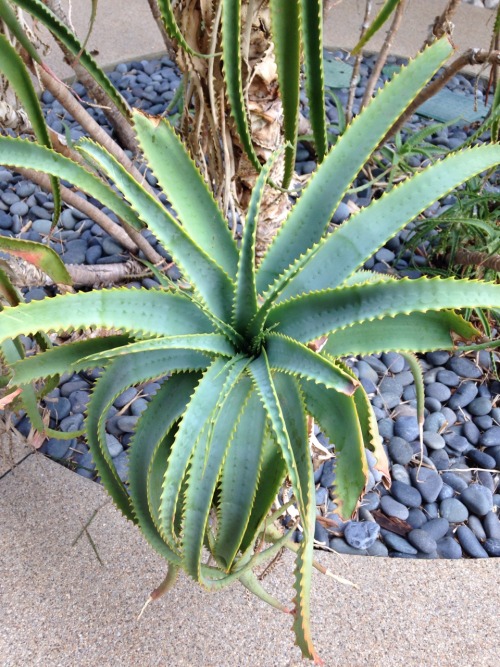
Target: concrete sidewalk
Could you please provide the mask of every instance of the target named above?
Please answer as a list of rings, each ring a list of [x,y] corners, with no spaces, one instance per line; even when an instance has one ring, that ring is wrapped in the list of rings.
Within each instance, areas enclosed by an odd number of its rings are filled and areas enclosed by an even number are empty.
[[[206,593],[185,577],[165,597],[149,607],[140,621],[136,618],[150,591],[159,584],[165,573],[164,563],[145,543],[136,529],[122,518],[109,502],[100,510],[88,529],[103,564],[99,562],[89,541],[84,535],[73,545],[84,524],[107,499],[103,489],[35,453],[0,481],[0,666],[5,667],[297,667],[302,663],[291,632],[291,618],[266,606],[238,585],[215,594]],[[312,599],[313,635],[316,646],[327,667],[479,667],[500,665],[498,594],[500,583],[500,567],[494,560],[424,561],[350,557],[321,552],[318,559],[335,572],[360,586],[356,590],[315,572]],[[291,558],[286,557],[265,580],[266,587],[285,601],[292,598]]]
[[[101,66],[110,67],[124,61],[150,57],[164,51],[164,44],[145,0],[101,0],[97,6],[97,17],[87,48],[95,53],[95,58]],[[395,38],[391,53],[408,57],[414,56],[422,46],[436,15],[440,14],[446,5],[446,0],[412,0],[408,4],[402,26]],[[332,0],[325,17],[324,38],[326,48],[352,48],[358,40],[360,27],[363,21],[365,1],[361,0]],[[460,53],[470,47],[489,48],[495,12],[464,4],[459,7],[454,21],[455,25],[453,40]],[[82,41],[87,34],[91,10],[91,2],[73,3],[72,22]],[[60,77],[70,77],[74,72],[62,62],[58,49],[48,37],[47,41],[53,45],[46,59],[48,63]],[[385,27],[367,45],[368,50],[375,51],[379,49],[385,36]],[[375,1],[373,12],[377,11],[381,3]],[[63,0],[62,5],[68,8],[68,0]]]
[[[290,618],[264,605],[238,585],[215,595],[206,593],[184,577],[173,591],[149,608],[139,622],[136,618],[149,592],[163,579],[165,564],[147,546],[137,531],[107,502],[88,529],[103,564],[101,565],[86,535],[72,545],[88,518],[107,501],[102,488],[33,453],[22,440],[7,447],[5,435],[0,446],[5,456],[0,459],[0,667],[157,667],[285,667],[303,664],[293,642]],[[357,590],[315,573],[312,598],[313,636],[327,667],[414,667],[470,667],[500,664],[498,597],[500,568],[496,560],[424,561],[348,557],[323,552],[317,557],[337,574],[359,585]],[[102,0],[98,5],[98,19],[88,48],[98,48],[97,60],[105,66],[162,52],[164,46],[144,0]],[[400,55],[413,55],[424,39],[429,24],[445,4],[445,0],[420,0],[412,3],[393,50]],[[346,48],[356,43],[364,2],[345,0],[333,5],[325,24],[326,46]],[[465,5],[459,10],[455,40],[461,51],[468,46],[488,47],[493,13]],[[285,600],[293,596],[289,557],[265,579],[267,588]],[[79,3],[74,22],[81,36],[85,34],[91,3]],[[62,77],[70,74],[54,51],[48,62]],[[375,50],[380,44],[381,35],[369,45]]]

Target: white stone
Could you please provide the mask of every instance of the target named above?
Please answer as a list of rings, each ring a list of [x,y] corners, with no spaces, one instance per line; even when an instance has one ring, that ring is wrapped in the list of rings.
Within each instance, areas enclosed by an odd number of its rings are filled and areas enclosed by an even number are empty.
[[[500,0],[484,0],[484,4],[485,8],[490,9],[495,9],[499,6],[500,2]]]

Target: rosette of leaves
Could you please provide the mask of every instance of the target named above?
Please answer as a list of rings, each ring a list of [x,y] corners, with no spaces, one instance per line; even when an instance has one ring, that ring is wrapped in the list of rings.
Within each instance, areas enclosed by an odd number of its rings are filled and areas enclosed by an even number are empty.
[[[156,289],[115,289],[65,295],[4,310],[0,315],[0,341],[21,334],[98,327],[123,333],[66,344],[13,364],[13,382],[19,386],[66,371],[104,366],[88,406],[86,433],[100,478],[119,509],[140,528],[151,545],[171,564],[169,575],[159,590],[169,588],[179,567],[211,591],[237,580],[278,608],[285,608],[265,592],[252,570],[290,542],[291,532],[279,537],[268,528],[284,508],[269,516],[278,489],[289,476],[304,535],[296,557],[293,631],[304,656],[320,662],[312,643],[309,620],[309,598],[316,510],[313,472],[309,449],[308,416],[312,416],[335,446],[338,513],[348,519],[355,511],[369,472],[364,448],[373,450],[379,469],[387,475],[387,464],[367,394],[341,358],[346,355],[396,350],[406,354],[453,347],[455,336],[471,340],[479,333],[454,309],[500,306],[500,286],[476,281],[433,278],[399,279],[359,270],[367,259],[431,203],[471,177],[500,163],[500,145],[485,145],[453,154],[397,186],[327,235],[328,222],[354,178],[388,129],[450,54],[450,44],[442,39],[421,54],[388,83],[346,130],[315,173],[257,268],[254,253],[260,199],[275,156],[263,167],[252,196],[240,247],[236,244],[221,213],[180,140],[166,121],[134,111],[134,125],[144,156],[177,214],[176,218],[100,146],[86,139],[77,148],[94,166],[88,170],[40,145],[18,139],[0,138],[0,158],[7,165],[38,169],[70,181],[103,203],[126,224],[149,228],[177,262],[186,283],[164,285]],[[128,387],[169,375],[140,417],[129,450],[129,483],[122,483],[106,445],[106,416],[116,397]],[[114,190],[92,171],[96,167],[114,183]],[[210,564],[203,561],[204,548],[211,554]]]

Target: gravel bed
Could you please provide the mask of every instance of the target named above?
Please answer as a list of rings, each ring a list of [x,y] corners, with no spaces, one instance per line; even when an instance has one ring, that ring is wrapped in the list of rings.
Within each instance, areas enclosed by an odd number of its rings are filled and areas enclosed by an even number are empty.
[[[484,558],[500,556],[500,487],[500,406],[497,407],[500,383],[491,379],[491,355],[485,351],[467,359],[442,351],[426,354],[421,360],[425,375],[425,401],[424,448],[421,456],[416,415],[415,385],[405,359],[396,352],[347,360],[370,396],[389,458],[393,483],[390,492],[384,488],[372,454],[367,452],[371,472],[357,521],[342,522],[335,513],[335,475],[334,458],[324,461],[315,471],[318,517],[315,536],[319,543],[340,553],[407,558]],[[126,261],[127,255],[121,246],[80,212],[66,207],[51,241],[47,239],[53,212],[52,197],[24,178],[0,167],[0,234],[49,243],[67,263],[96,264]],[[166,58],[120,64],[109,76],[129,102],[153,114],[161,113],[172,99],[181,81],[170,60]],[[108,447],[122,481],[127,479],[127,450],[137,419],[161,384],[154,382],[125,391],[115,402],[107,418]],[[51,426],[69,432],[81,428],[92,385],[98,372],[63,375],[59,386],[45,398]],[[423,259],[404,250],[404,242],[413,232],[414,222],[367,261],[365,268],[412,277],[421,276],[418,265]],[[77,439],[47,440],[40,450],[86,477],[95,478],[95,466],[86,444]],[[67,126],[74,141],[83,135],[81,130],[47,91],[42,96],[48,123],[60,133]],[[444,128],[429,140],[446,151],[458,147],[467,136],[467,129],[458,125]],[[349,199],[359,206],[367,205],[372,194],[370,188],[347,197],[334,215],[333,223],[342,223],[350,215]],[[297,173],[309,173],[315,166],[306,146],[299,147]],[[474,83],[458,74],[449,86],[465,94],[474,94]],[[456,200],[451,194],[423,214],[433,218]],[[36,287],[25,291],[27,301],[52,295],[51,288]],[[15,425],[26,436],[31,426],[27,417],[21,414]],[[132,287],[157,287],[155,279],[147,278],[128,284]],[[111,133],[100,109],[88,108],[97,121]],[[326,111],[331,122],[337,122],[337,110],[329,98]],[[408,125],[408,132],[420,128],[424,121],[414,115]],[[371,62],[364,62],[361,75],[366,79]],[[325,447],[331,447],[320,431],[316,436]],[[344,104],[347,98],[346,89],[336,92]],[[86,96],[82,85],[73,86],[79,96]],[[147,180],[154,188],[156,179],[146,171]],[[355,97],[358,105],[362,92],[363,79]],[[23,339],[27,349],[33,347],[31,339]],[[416,156],[414,167],[424,160]],[[179,276],[174,266],[172,277]]]

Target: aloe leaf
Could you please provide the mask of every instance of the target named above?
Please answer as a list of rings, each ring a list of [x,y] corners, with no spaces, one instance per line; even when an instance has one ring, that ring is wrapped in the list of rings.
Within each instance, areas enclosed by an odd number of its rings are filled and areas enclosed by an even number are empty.
[[[214,57],[210,54],[206,54],[200,53],[195,50],[187,43],[178,26],[172,9],[172,4],[170,0],[157,0],[158,7],[166,30],[168,34],[172,39],[176,40],[181,48],[190,55],[200,58],[205,58]]]
[[[0,137],[0,158],[3,165],[33,169],[62,178],[76,185],[80,189],[94,197],[111,210],[120,218],[138,230],[143,228],[136,214],[111,188],[78,164],[67,158],[47,148],[26,140],[8,137]]]
[[[233,320],[236,330],[243,334],[249,322],[256,313],[258,308],[255,278],[255,247],[259,212],[266,181],[278,156],[281,151],[275,151],[266,163],[261,172],[253,189],[246,217],[239,257],[233,311],[234,311]]]
[[[285,613],[290,613],[289,608],[265,590],[258,578],[253,572],[249,570],[243,573],[239,578],[240,583],[249,591],[271,606]]]
[[[130,339],[126,336],[109,336],[107,337],[95,338],[64,344],[14,363],[11,367],[13,374],[12,382],[16,384],[28,384],[38,379],[61,374],[70,370],[78,370],[98,366],[90,362],[86,366],[81,360],[87,356],[111,350],[116,347],[126,346]]]
[[[300,648],[304,656],[314,659],[318,658],[312,642],[310,627],[310,612],[309,605],[311,585],[314,537],[314,530],[316,514],[315,489],[307,428],[305,404],[296,379],[279,373],[275,375],[274,381],[284,419],[297,466],[300,483],[304,496],[305,505],[304,510],[301,514],[301,520],[303,531],[303,540],[300,545],[296,558],[294,587],[295,591],[294,603],[295,607],[293,628],[297,644]]]
[[[8,0],[0,0],[0,17],[8,27],[9,31],[26,51],[33,60],[40,65],[43,63],[37,51],[26,34]]]
[[[64,432],[46,427],[39,411],[39,397],[33,387],[29,385],[23,385],[21,389],[20,399],[34,429],[48,437],[59,439],[66,439],[82,435],[83,431]],[[24,358],[24,350],[16,335],[12,339],[8,337],[0,343],[0,347],[1,355],[10,369],[17,363],[21,363]],[[10,384],[15,384],[13,379]]]
[[[277,305],[270,313],[266,324],[278,332],[302,342],[306,343],[345,327],[365,321],[415,312],[422,312],[473,307],[498,308],[500,304],[500,285],[478,281],[434,278],[421,278],[413,280],[405,278],[398,281],[391,281],[341,288],[308,294]]]
[[[192,373],[175,374],[166,381],[152,398],[147,409],[140,416],[129,450],[129,487],[134,513],[140,528],[148,541],[161,555],[180,564],[181,560],[177,553],[172,551],[165,543],[154,519],[159,507],[152,507],[150,486],[154,477],[155,495],[159,500],[163,477],[155,476],[152,468],[156,452],[174,424],[182,415],[200,377]],[[173,442],[173,435],[170,435],[170,449]],[[165,458],[163,469],[167,463]]]
[[[201,353],[191,351],[169,350],[160,350],[117,359],[111,362],[97,382],[88,405],[88,412],[85,424],[90,451],[103,484],[117,506],[127,518],[135,522],[132,505],[125,486],[119,476],[110,455],[106,441],[105,424],[108,411],[116,397],[130,386],[173,372],[184,370],[190,371],[205,368],[207,364],[207,357]]]
[[[399,4],[401,0],[386,0],[385,4],[381,8],[377,15],[374,19],[365,33],[357,44],[351,51],[351,55],[357,55],[367,42],[373,37],[376,32],[378,32]]]
[[[214,314],[226,322],[230,320],[230,306],[233,294],[233,286],[227,274],[193,240],[188,233],[173,217],[160,202],[147,192],[128,172],[117,160],[102,147],[89,140],[83,140],[78,147],[79,152],[94,158],[122,192],[140,217],[162,244],[176,259],[178,265],[187,278],[193,282],[193,287]]]
[[[266,351],[270,368],[274,371],[279,371],[306,379],[311,379],[327,387],[351,396],[359,383],[333,362],[321,356],[307,347],[285,336],[271,333],[266,336]]]
[[[388,459],[378,429],[377,421],[370,401],[362,385],[354,395],[354,399],[358,418],[361,430],[364,446],[370,450],[374,454],[376,461],[374,468],[381,473],[384,485],[388,488],[391,483],[391,478]]]
[[[47,7],[39,0],[15,0],[15,4],[29,13],[37,20],[41,23],[46,26],[56,39],[60,41],[75,57],[79,56],[79,61],[97,83],[106,93],[112,100],[123,116],[130,118],[130,110],[125,101],[112,84],[103,70],[99,67],[94,59],[87,51],[83,50],[80,42],[67,26]]]
[[[177,549],[177,543],[174,531],[174,521],[181,485],[197,441],[201,437],[206,423],[214,411],[230,371],[226,360],[216,359],[207,369],[192,396],[179,427],[172,449],[164,479],[160,513],[161,531],[168,545],[173,549]]]
[[[302,490],[300,474],[294,450],[291,443],[273,379],[265,350],[263,349],[260,355],[249,364],[248,368],[262,403],[268,415],[272,431],[286,464],[300,511],[303,517],[307,515],[306,506],[307,490]]]
[[[354,397],[349,397],[332,390],[325,390],[313,382],[301,380],[300,384],[304,395],[308,413],[312,415],[335,448],[335,501],[338,507],[338,514],[345,519],[349,519],[355,510],[362,492],[365,486],[368,473],[368,466],[364,449],[365,445]]]
[[[299,0],[270,0],[272,33],[279,85],[283,108],[283,123],[284,141],[288,144],[285,149],[285,162],[282,188],[288,188],[294,172],[297,141],[300,93],[300,10]]]
[[[220,334],[192,334],[184,336],[173,336],[150,339],[133,343],[94,354],[82,359],[82,363],[92,363],[94,366],[109,359],[124,355],[141,353],[145,351],[149,351],[161,349],[177,349],[192,350],[218,356],[228,357],[232,357],[236,354],[234,348],[224,336]]]
[[[250,396],[239,419],[234,436],[231,440],[221,476],[219,497],[217,505],[218,526],[214,551],[214,556],[224,564],[227,571],[231,568],[246,531],[252,512],[258,482],[266,423],[266,413],[255,391]]]
[[[91,0],[91,14],[89,20],[89,25],[87,33],[84,39],[81,47],[81,51],[84,51],[90,38],[96,20],[98,4],[98,0]]]
[[[309,115],[313,133],[316,151],[319,162],[323,161],[328,149],[326,133],[326,123],[324,99],[323,31],[323,4],[321,0],[301,0],[301,22],[305,72],[306,74],[305,84],[309,105]]]
[[[4,270],[0,268],[0,293],[4,298],[10,306],[16,306],[22,301],[21,296],[17,289],[15,288],[7,274]],[[4,310],[1,307],[0,310]]]
[[[252,143],[246,109],[244,101],[241,56],[241,0],[221,0],[223,4],[222,15],[222,46],[223,70],[227,94],[233,119],[244,150],[251,163],[258,172],[262,168],[256,154]]]
[[[23,334],[27,335],[38,332],[71,331],[80,328],[99,327],[121,330],[139,335],[156,335],[163,336],[193,333],[209,333],[213,330],[210,322],[203,314],[188,298],[176,293],[169,293],[159,290],[134,289],[120,288],[54,296],[51,300],[33,301],[28,304],[21,304],[14,309],[6,308],[0,314],[0,341]]]
[[[58,255],[53,249],[42,244],[31,241],[6,237],[0,237],[0,250],[20,258],[32,264],[43,271],[56,283],[61,283],[67,285],[72,285],[72,280],[63,263]]]
[[[370,155],[375,149],[388,130],[451,53],[453,47],[444,39],[436,42],[422,53],[380,90],[370,104],[356,117],[336,143],[325,159],[321,169],[313,174],[307,186],[278,234],[273,241],[260,266],[257,276],[257,293],[263,293],[293,261],[319,241],[346,190]]]
[[[183,515],[183,529],[182,533],[183,563],[187,573],[196,580],[202,582],[201,567],[202,548],[210,511],[216,486],[226,454],[251,389],[251,382],[248,377],[239,379],[233,374],[231,386],[227,388],[223,404],[218,412],[214,424],[208,423],[202,437],[198,439],[193,454],[188,475],[188,484],[186,492]]]
[[[194,162],[188,154],[184,145],[166,119],[160,120],[148,117],[136,109],[133,116],[138,139],[145,156],[161,187],[178,216],[182,225],[196,244],[202,248],[208,256],[213,258],[231,278],[235,278],[238,259],[238,251],[226,221]]]
[[[417,419],[419,430],[421,449],[423,453],[423,427],[425,415],[424,413],[425,405],[425,392],[423,371],[419,361],[415,354],[407,352],[402,352],[402,354],[409,366],[414,379],[417,405]]]
[[[286,474],[286,465],[280,450],[274,439],[270,435],[268,425],[262,440],[262,449],[260,465],[260,473],[249,520],[241,544],[241,550],[245,551],[251,548],[254,543],[262,523],[266,521],[268,514]]]
[[[311,251],[312,257],[302,270],[288,284],[281,295],[280,299],[289,298],[298,294],[339,286],[356,268],[360,266],[401,229],[435,201],[468,179],[500,163],[500,145],[485,145],[453,154],[429,167],[397,186],[344,223],[322,242],[319,247]]]
[[[45,424],[44,424],[38,408],[38,402],[34,388],[30,386],[24,386],[20,398],[23,406],[31,422],[33,428],[41,433],[45,432]],[[9,368],[14,363],[23,358],[24,354],[22,347],[17,340],[8,339],[1,342],[0,348],[1,356],[5,361]]]
[[[474,340],[481,334],[472,324],[459,315],[449,311],[440,312],[416,313],[398,315],[359,323],[333,332],[329,337],[323,351],[335,357],[350,355],[365,355],[387,351],[405,351],[424,352],[451,348],[453,344],[452,331],[465,340]]]
[[[40,104],[29,74],[22,60],[14,48],[4,35],[0,34],[0,69],[9,81],[28,116],[38,142],[51,149],[51,141]],[[59,181],[51,175],[50,180],[54,201],[54,225],[59,217],[61,206],[61,198]],[[0,15],[5,6],[3,1],[0,5]],[[27,36],[22,44],[26,49],[25,40],[31,45]],[[21,34],[25,35],[20,25]]]

